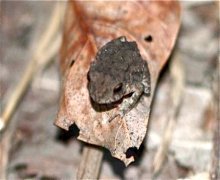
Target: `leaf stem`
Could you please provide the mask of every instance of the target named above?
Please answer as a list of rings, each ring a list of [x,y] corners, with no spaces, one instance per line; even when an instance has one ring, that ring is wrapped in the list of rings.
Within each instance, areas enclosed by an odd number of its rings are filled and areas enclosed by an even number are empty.
[[[100,172],[100,168],[102,163],[103,151],[95,147],[85,145],[83,148],[83,153],[81,162],[79,166],[79,168],[77,172],[77,179],[98,179]]]

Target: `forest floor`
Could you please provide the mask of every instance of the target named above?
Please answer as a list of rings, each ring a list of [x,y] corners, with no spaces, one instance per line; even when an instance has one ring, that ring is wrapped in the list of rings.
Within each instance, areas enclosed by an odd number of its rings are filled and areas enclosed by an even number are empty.
[[[213,161],[213,138],[217,125],[217,104],[216,93],[218,89],[219,37],[219,5],[217,1],[181,1],[182,11],[182,22],[174,53],[178,54],[185,81],[182,101],[178,112],[170,146],[167,157],[162,169],[156,179],[166,180],[184,178],[196,175],[206,176],[205,173],[212,171]],[[83,143],[76,139],[77,129],[74,125],[68,132],[53,125],[58,110],[60,89],[59,56],[46,68],[38,72],[17,109],[8,128],[9,145],[8,154],[5,163],[7,167],[6,175],[8,179],[39,178],[75,179],[77,169],[80,163]],[[48,2],[14,1],[9,2],[5,1],[1,4],[0,51],[0,98],[1,112],[23,73],[34,50],[33,45],[46,26],[54,3]],[[126,168],[122,162],[112,157],[108,151],[104,149],[104,157],[100,177],[104,179],[152,179],[152,166],[154,158],[169,120],[169,95],[172,81],[170,72],[171,60],[164,68],[160,76],[154,99],[147,136],[137,154],[137,160]]]

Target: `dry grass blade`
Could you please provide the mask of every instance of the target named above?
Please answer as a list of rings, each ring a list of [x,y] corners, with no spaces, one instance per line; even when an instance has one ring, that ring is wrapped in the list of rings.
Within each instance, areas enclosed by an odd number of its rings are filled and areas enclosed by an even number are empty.
[[[161,145],[160,146],[157,151],[155,156],[153,165],[154,175],[157,176],[157,175],[161,169],[167,154],[167,152],[169,148],[170,143],[172,139],[173,130],[174,130],[176,122],[176,115],[178,112],[179,106],[181,102],[182,92],[183,94],[184,82],[184,76],[183,71],[180,60],[178,54],[175,54],[173,58],[173,63],[172,61],[170,72],[171,70],[171,74],[173,81],[173,86],[171,92],[171,99],[173,108],[170,109],[172,109],[170,112],[167,126],[165,130]]]
[[[0,132],[6,127],[14,112],[24,93],[27,89],[31,82],[36,72],[51,61],[53,56],[57,53],[60,46],[61,40],[61,36],[58,32],[58,28],[60,24],[60,16],[61,18],[64,11],[64,9],[60,9],[60,8],[59,4],[57,4],[54,10],[49,24],[48,27],[45,32],[42,36],[37,49],[34,53],[32,57],[32,59],[28,65],[22,77],[14,91],[9,99],[3,112],[0,119]]]
[[[6,172],[9,156],[9,152],[11,148],[11,143],[10,143],[12,135],[12,132],[11,131],[7,131],[4,135],[4,139],[3,137],[0,143],[0,179],[6,179],[7,175],[6,176]]]

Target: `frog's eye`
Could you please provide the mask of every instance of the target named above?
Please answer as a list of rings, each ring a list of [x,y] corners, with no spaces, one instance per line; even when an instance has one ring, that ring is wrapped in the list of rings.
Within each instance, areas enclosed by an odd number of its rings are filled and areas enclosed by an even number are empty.
[[[116,85],[113,90],[114,93],[118,93],[121,92],[123,85],[124,84],[120,83]]]

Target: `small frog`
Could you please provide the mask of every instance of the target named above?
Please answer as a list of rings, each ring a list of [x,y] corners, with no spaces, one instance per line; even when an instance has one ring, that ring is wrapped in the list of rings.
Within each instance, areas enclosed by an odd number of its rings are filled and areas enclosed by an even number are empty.
[[[91,64],[88,74],[88,88],[91,99],[95,102],[99,104],[109,104],[121,102],[119,106],[119,115],[124,116],[126,112],[132,109],[138,101],[140,97],[143,93],[149,96],[151,88],[150,81],[150,75],[148,67],[147,62],[143,60],[140,54],[139,50],[135,41],[129,42],[127,41],[125,36],[124,36],[114,39],[103,46],[98,52],[95,59]]]

